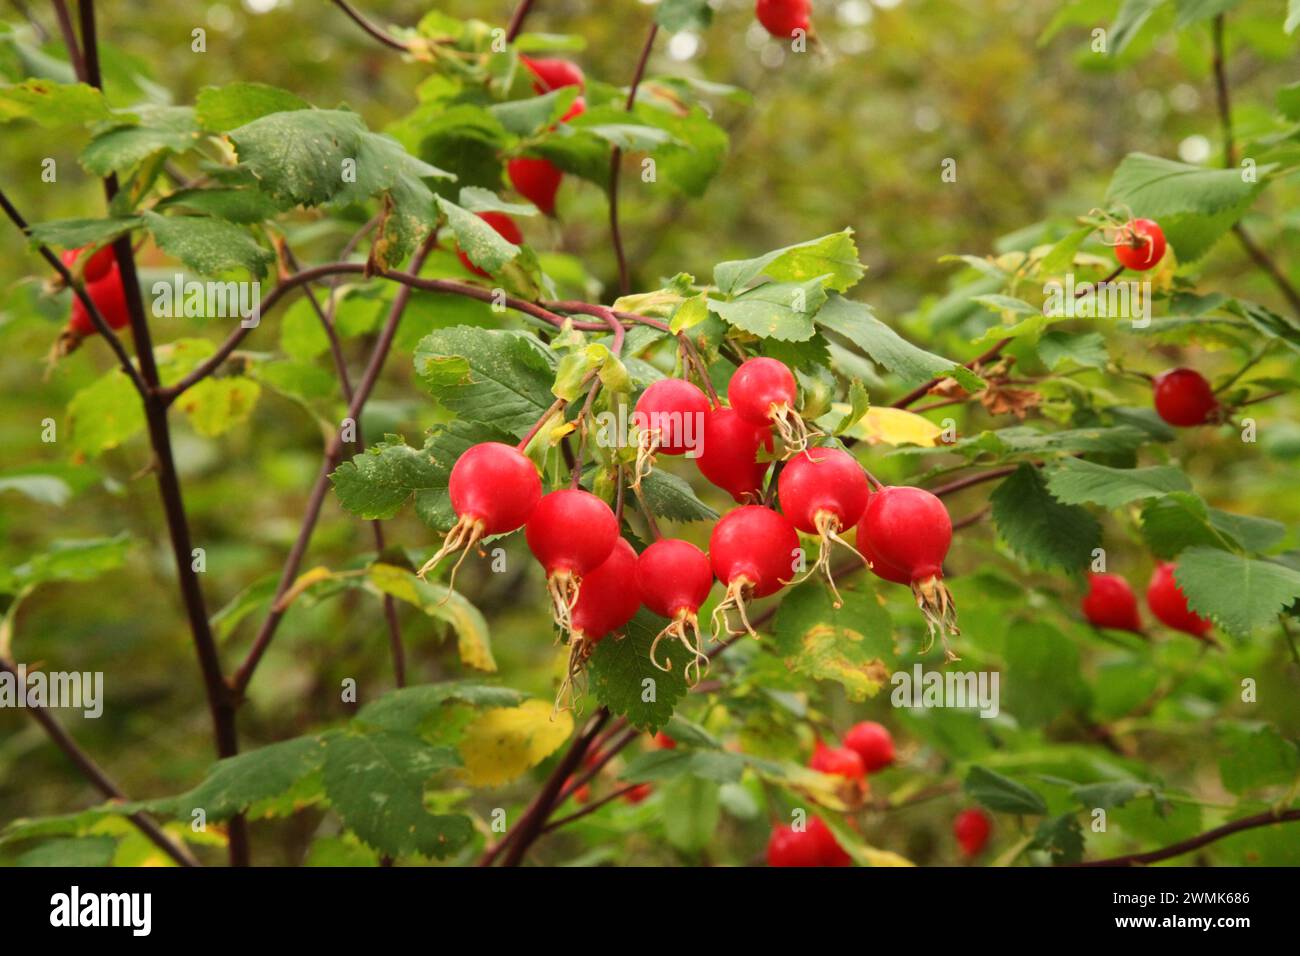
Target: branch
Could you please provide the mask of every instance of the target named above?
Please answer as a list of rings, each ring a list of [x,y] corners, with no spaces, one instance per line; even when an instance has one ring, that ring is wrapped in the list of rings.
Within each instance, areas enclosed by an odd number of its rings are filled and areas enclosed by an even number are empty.
[[[269,614],[265,619],[246,658],[231,679],[231,687],[237,699],[241,699],[254,672],[271,641],[287,609],[279,604],[293,585],[320,513],[330,483],[329,478],[342,452],[343,443],[341,433],[336,433],[327,444],[320,470],[310,495],[301,528],[284,566]],[[398,292],[390,308],[388,317],[348,408],[348,418],[357,421],[377,381],[415,284],[411,282]],[[436,234],[431,234],[413,256],[410,265],[413,280],[436,241]],[[276,293],[291,281],[321,270],[308,270],[277,286]],[[358,271],[365,267],[357,263]]]
[[[641,784],[632,783],[619,788],[573,813],[545,825],[541,830],[541,834],[547,834],[568,824],[597,811],[605,805],[638,788]]]
[[[130,802],[126,795],[107,774],[75,741],[44,707],[28,702],[26,708],[54,742],[90,782],[108,799]],[[147,837],[179,865],[192,867],[200,865],[197,859],[181,844],[174,841],[149,817],[142,812],[128,815],[128,819]],[[0,657],[0,671],[6,671],[18,679],[17,669],[11,661]]]
[[[1155,863],[1183,855],[1238,832],[1273,824],[1300,820],[1300,808],[1280,812],[1270,811],[1233,821],[1189,839],[1157,850],[1068,865],[1079,867],[1108,867]]]
[[[65,0],[54,0],[53,4],[60,32],[76,78],[83,83],[88,82],[85,62],[80,49],[75,31]]]
[[[521,31],[525,20],[532,8],[534,0],[521,0],[513,13],[508,25],[506,35],[506,40],[509,44],[516,39]]]
[[[369,35],[384,45],[402,52],[409,52],[410,46],[375,25],[345,0],[332,0],[339,8]]]
[[[618,211],[619,178],[622,154],[622,149],[615,145],[611,151],[609,182],[609,211],[612,243],[615,251],[619,274],[620,294],[627,295],[630,291],[630,278],[619,224]],[[653,22],[649,30],[638,59],[626,102],[625,110],[630,113],[634,107],[638,88],[643,78],[646,67],[658,30],[658,22]]]
[[[1000,478],[1013,473],[1019,469],[1018,464],[1002,468],[967,476],[929,490],[937,497],[943,497],[965,489],[969,487]]]
[[[160,384],[130,236],[122,234],[113,244],[128,306],[137,359],[147,391],[141,396],[154,457],[159,491],[168,526],[180,588],[204,682],[219,758],[231,757],[238,752],[234,702],[225,683],[202,592],[192,562],[192,541],[171,445],[166,402],[157,394]],[[102,90],[93,0],[81,0],[79,7],[81,32],[88,84]],[[235,816],[229,823],[229,854],[231,865],[247,865],[250,859],[244,817]],[[118,180],[114,173],[104,179],[104,193],[110,209],[118,191]]]
[[[933,388],[942,382],[944,378],[934,378],[914,389],[891,405],[895,408],[905,408],[926,395]],[[965,364],[965,368],[970,369],[987,363],[998,357],[1004,348],[1012,342],[1013,338],[1008,337],[1001,340],[983,354]]]

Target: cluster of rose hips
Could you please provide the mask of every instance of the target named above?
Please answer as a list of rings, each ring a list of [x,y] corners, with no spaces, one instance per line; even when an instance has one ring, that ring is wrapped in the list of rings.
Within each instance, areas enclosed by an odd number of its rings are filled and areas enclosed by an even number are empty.
[[[794,580],[802,559],[798,531],[819,537],[822,552],[808,574],[827,569],[830,545],[846,543],[840,534],[857,527],[857,553],[883,579],[911,586],[932,633],[957,634],[953,600],[942,580],[942,566],[953,532],[947,510],[935,496],[918,488],[873,486],[867,474],[848,451],[808,445],[812,435],[796,410],[797,384],[789,368],[774,358],[747,359],[734,373],[727,392],[730,405],[714,405],[694,383],[668,378],[648,386],[637,401],[632,421],[638,426],[637,483],[659,455],[677,456],[693,451],[702,476],[732,495],[739,506],[722,516],[712,530],[707,553],[682,538],[658,538],[639,555],[620,532],[620,520],[604,500],[576,486],[543,494],[539,472],[521,447],[486,441],[468,449],[450,470],[449,493],[457,519],[439,551],[419,570],[422,576],[449,554],[463,551],[456,567],[483,538],[524,528],[528,547],[545,571],[554,619],[571,650],[567,686],[578,676],[597,642],[624,627],[643,605],[668,621],[651,645],[650,658],[663,671],[656,651],[663,640],[681,641],[690,656],[684,674],[693,684],[709,663],[702,647],[698,615],[717,579],[726,591],[713,616],[713,636],[753,633],[746,607],[751,601],[775,594]],[[776,488],[780,511],[761,503],[770,459],[774,431],[782,437],[786,457]]]
[[[1088,580],[1088,591],[1082,602],[1083,614],[1093,626],[1144,634],[1136,597],[1127,580],[1114,573],[1091,573]],[[1146,593],[1147,604],[1154,616],[1167,626],[1211,643],[1212,622],[1189,609],[1186,597],[1175,581],[1176,563],[1160,562],[1150,578]]]

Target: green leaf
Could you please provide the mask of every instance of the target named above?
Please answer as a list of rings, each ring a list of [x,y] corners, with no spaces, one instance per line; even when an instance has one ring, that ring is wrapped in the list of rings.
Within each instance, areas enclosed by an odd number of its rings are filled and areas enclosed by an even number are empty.
[[[558,123],[563,115],[568,111],[579,94],[575,87],[566,87],[540,95],[518,100],[514,100],[492,105],[487,111],[505,130],[519,137],[531,137]]]
[[[154,205],[155,210],[179,208],[240,224],[254,224],[272,218],[280,211],[279,207],[269,196],[258,190],[243,188],[178,189]]]
[[[1202,21],[1209,20],[1220,14],[1227,12],[1239,4],[1241,0],[1176,0],[1177,14],[1175,28],[1182,29]]]
[[[662,0],[655,9],[655,22],[664,29],[673,32],[688,30],[705,30],[711,25],[713,12],[708,0]]]
[[[1047,469],[1047,486],[1053,496],[1064,504],[1097,504],[1107,508],[1117,508],[1134,501],[1159,497],[1171,491],[1190,491],[1191,485],[1186,475],[1177,467],[1165,466],[1125,469],[1109,467],[1078,458],[1065,458]]]
[[[459,656],[466,665],[485,671],[496,671],[496,663],[492,654],[487,622],[478,609],[459,593],[443,585],[423,580],[407,569],[383,563],[375,563],[369,570],[367,578],[370,585],[381,594],[388,594],[415,606],[431,617],[450,623],[457,635]]]
[[[163,251],[181,260],[187,267],[203,275],[217,275],[233,269],[244,269],[259,279],[265,275],[267,266],[275,259],[272,252],[259,246],[246,229],[224,220],[197,216],[162,216],[147,210],[143,215],[146,225]]]
[[[1118,56],[1129,45],[1154,11],[1165,4],[1166,0],[1124,0],[1109,31],[1111,47],[1110,56]]]
[[[1207,547],[1192,547],[1180,554],[1175,572],[1176,582],[1186,597],[1190,609],[1211,620],[1232,634],[1245,635],[1258,628],[1274,625],[1280,612],[1300,597],[1300,571],[1272,562],[1254,559]]]
[[[257,382],[244,376],[207,377],[185,391],[177,400],[176,407],[185,412],[190,424],[198,434],[207,437],[216,437],[247,421],[260,398],[261,388]]]
[[[698,498],[690,484],[678,476],[657,467],[642,481],[642,491],[651,510],[657,517],[683,522],[717,520],[718,514]]]
[[[13,491],[20,493],[35,503],[61,507],[68,501],[72,494],[72,489],[65,480],[57,476],[40,474],[27,474],[25,475],[0,475],[0,492]]]
[[[893,658],[891,621],[888,612],[878,603],[873,592],[843,591],[843,607],[835,608],[826,585],[819,579],[799,585],[786,595],[778,609],[774,625],[773,649],[784,659],[787,668],[818,680],[832,680],[842,685],[850,700],[862,701],[875,696],[889,677],[889,668],[884,662]]]
[[[1231,513],[1211,507],[1208,511],[1209,524],[1217,531],[1229,536],[1247,550],[1257,552],[1265,552],[1271,550],[1285,538],[1287,529],[1285,525],[1275,520]]]
[[[133,437],[145,428],[145,419],[139,396],[129,378],[119,369],[115,368],[76,393],[68,404],[68,413],[71,420],[73,450],[93,458]]]
[[[344,111],[296,110],[265,115],[230,132],[229,137],[235,145],[240,162],[256,177],[262,189],[283,204],[314,206],[329,200],[343,187],[344,160],[356,160],[366,128],[359,115]]]
[[[277,743],[221,760],[211,766],[198,786],[182,794],[149,802],[150,808],[188,821],[195,809],[202,809],[209,820],[223,820],[244,811],[252,804],[284,793],[300,780],[321,767],[327,736],[305,736]]]
[[[1061,714],[1082,707],[1086,702],[1086,689],[1080,673],[1077,645],[1054,627],[1045,623],[1017,621],[1007,630],[1004,641],[1004,706],[1024,725],[1042,727]]]
[[[1022,815],[1042,815],[1047,813],[1047,805],[1042,796],[1030,788],[984,767],[972,766],[963,784],[963,789],[970,797],[991,810]]]
[[[1289,35],[1295,32],[1300,25],[1300,0],[1288,0],[1287,14],[1284,24],[1284,32]]]
[[[714,839],[720,817],[719,786],[716,782],[696,776],[682,776],[663,787],[663,808],[661,816],[667,841],[675,848],[687,853],[699,853]]]
[[[74,249],[89,245],[103,245],[142,224],[142,218],[135,216],[98,219],[78,219],[56,220],[34,224],[30,230],[31,242],[66,249]]]
[[[1118,426],[1068,429],[1052,432],[1043,432],[1028,426],[1015,426],[994,431],[986,431],[948,446],[971,456],[987,453],[1002,459],[1018,455],[1070,454],[1087,453],[1122,455],[1132,452],[1151,441],[1151,434],[1144,429],[1125,424]]]
[[[1083,858],[1084,840],[1080,824],[1073,814],[1065,814],[1060,816],[1043,820],[1035,832],[1032,846],[1049,854],[1055,865],[1078,863]]]
[[[278,574],[271,574],[261,578],[246,587],[211,616],[210,623],[219,643],[226,641],[239,625],[248,615],[269,604],[276,594],[278,582]]]
[[[868,391],[859,380],[855,379],[850,384],[848,399],[849,410],[842,418],[834,430],[835,435],[841,435],[860,420],[870,408],[870,397]]]
[[[899,376],[905,386],[916,385],[933,378],[953,377],[966,391],[977,392],[985,386],[983,380],[957,362],[926,351],[908,342],[875,316],[868,305],[832,295],[816,315],[817,324],[848,339],[862,349],[873,361]]]
[[[704,108],[696,104],[683,113],[677,103],[671,108],[662,108],[654,101],[642,100],[636,104],[634,115],[641,122],[663,131],[669,138],[650,152],[656,166],[657,181],[675,193],[694,198],[702,196],[710,183],[721,170],[729,148],[729,137],[725,130],[715,122]]]
[[[269,114],[310,109],[310,104],[293,93],[265,84],[254,82],[239,82],[220,87],[205,87],[197,94],[195,111],[198,124],[211,132],[223,132],[243,126]]]
[[[606,639],[599,642],[588,664],[591,690],[602,704],[615,713],[626,717],[630,724],[651,733],[658,731],[672,716],[675,705],[687,692],[683,671],[692,658],[678,642],[664,642],[657,651],[660,662],[671,665],[671,670],[661,671],[650,662],[650,647],[656,635],[668,622],[642,609],[625,628],[626,636],[621,640]]]
[[[503,200],[490,190],[475,186],[466,186],[459,191],[458,204],[469,212],[478,213],[489,211],[501,212],[513,216],[535,216],[539,210],[530,203],[514,203]]]
[[[418,734],[424,726],[442,717],[447,706],[453,704],[466,704],[479,708],[501,708],[516,707],[526,699],[524,695],[512,689],[469,682],[454,681],[414,686],[391,691],[363,707],[354,719],[357,724],[400,733]]]
[[[1220,728],[1218,735],[1223,746],[1223,755],[1218,763],[1224,788],[1235,794],[1243,794],[1272,786],[1285,786],[1293,782],[1300,768],[1300,756],[1295,743],[1284,738],[1271,725],[1252,729],[1237,725],[1228,725]]]
[[[1085,810],[1106,809],[1122,806],[1132,800],[1153,790],[1150,784],[1128,780],[1118,780],[1077,786],[1072,789],[1071,794]]]
[[[48,79],[30,79],[18,84],[0,86],[0,124],[17,119],[29,119],[46,128],[70,125],[80,125],[94,121],[112,119],[113,115],[101,91],[83,83],[58,83]]]
[[[1101,529],[1097,521],[1085,510],[1077,506],[1062,504],[1052,497],[1041,474],[1031,465],[1024,464],[1000,484],[991,496],[992,514],[998,531],[1017,555],[1031,564],[1040,567],[1057,567],[1069,573],[1086,567],[1093,549],[1100,545]]]
[[[784,282],[766,283],[741,294],[731,301],[711,299],[707,301],[708,310],[717,314],[731,325],[764,338],[773,338],[783,341],[804,341],[812,338],[815,330],[812,317],[826,300],[826,293],[819,278],[802,283]]]
[[[1081,245],[1094,231],[1091,226],[1083,226],[1072,231],[1057,241],[1039,263],[1039,272],[1044,275],[1056,275],[1070,271],[1075,261],[1075,257]]]
[[[777,282],[806,282],[816,279],[828,290],[842,293],[857,283],[865,273],[865,267],[860,263],[851,228],[841,232],[772,251],[754,259],[723,262],[714,267],[715,283],[723,294],[732,295],[762,275]]]
[[[113,537],[67,540],[57,540],[51,543],[46,550],[33,556],[9,572],[13,588],[20,589],[54,581],[89,581],[108,571],[122,567],[131,544],[128,534],[123,533]]]
[[[520,253],[521,248],[504,238],[487,222],[479,216],[439,196],[436,203],[447,218],[447,224],[454,236],[459,249],[477,266],[490,274],[497,274]]]
[[[420,490],[446,486],[448,471],[438,467],[425,451],[408,446],[400,436],[386,435],[383,441],[371,445],[349,461],[341,463],[330,477],[341,506],[350,513],[368,520],[392,518]]]
[[[203,135],[195,122],[193,110],[188,107],[146,106],[137,108],[140,119],[139,125],[118,125],[95,136],[80,154],[81,165],[89,172],[102,177],[114,172],[124,172],[158,153],[183,153],[197,145]]]
[[[444,858],[462,848],[472,838],[473,827],[465,815],[431,815],[423,804],[425,783],[434,774],[457,765],[458,759],[452,748],[435,748],[413,737],[384,732],[365,735],[342,733],[327,738],[324,765],[324,784],[328,799],[347,827],[370,847],[394,857],[418,855]]]
[[[1036,344],[1039,357],[1048,368],[1054,371],[1059,369],[1065,362],[1072,361],[1081,367],[1104,368],[1109,358],[1104,337],[1099,333],[1069,333],[1055,330],[1044,333]]]
[[[74,867],[78,868],[111,866],[117,843],[117,838],[105,835],[52,840],[20,855],[13,865],[20,867]]]
[[[552,403],[551,385],[554,380],[553,359],[550,352],[530,333],[458,326],[435,331],[421,341],[414,355],[415,371],[439,402],[465,419],[495,426],[521,438]]]
[[[1001,294],[983,294],[970,297],[972,301],[977,302],[995,312],[1008,314],[1013,317],[1017,315],[1042,316],[1042,310],[1021,299]],[[999,336],[1006,330],[998,328],[997,332]]]
[[[451,469],[460,456],[473,445],[489,441],[515,444],[514,438],[494,427],[480,423],[458,420],[443,425],[435,426],[429,434],[422,452],[433,464],[436,478],[431,478],[432,484],[415,490],[415,513],[424,523],[437,530],[444,532],[450,530],[457,518],[451,506],[448,485]]]
[[[1132,153],[1125,158],[1115,172],[1108,189],[1106,200],[1111,207],[1127,206],[1136,216],[1154,219],[1159,222],[1180,263],[1187,263],[1200,258],[1242,216],[1262,187],[1264,176],[1272,167],[1260,168],[1260,182],[1244,182],[1238,169],[1213,169],[1181,163],[1142,153]]]

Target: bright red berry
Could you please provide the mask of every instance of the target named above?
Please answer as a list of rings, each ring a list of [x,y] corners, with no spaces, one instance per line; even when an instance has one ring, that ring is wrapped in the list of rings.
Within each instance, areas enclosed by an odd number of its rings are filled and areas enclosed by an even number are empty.
[[[749,503],[761,497],[764,480],[771,465],[770,461],[758,461],[759,449],[771,452],[773,445],[771,429],[769,425],[755,426],[745,421],[731,407],[719,407],[708,413],[704,421],[703,440],[696,463],[702,475],[711,483],[729,493],[737,503]]]
[[[653,786],[649,783],[642,783],[633,787],[623,794],[623,800],[630,804],[636,805],[643,801],[653,793]]]
[[[536,206],[547,216],[554,216],[556,196],[562,180],[563,173],[549,161],[543,158],[519,157],[510,160],[507,165],[507,173],[511,183],[518,192]]]
[[[1082,602],[1082,610],[1089,623],[1096,627],[1130,631],[1141,634],[1142,626],[1136,597],[1127,580],[1117,574],[1103,573],[1091,573],[1088,578],[1089,588]]]
[[[787,457],[806,449],[809,437],[809,430],[795,409],[797,394],[797,385],[793,374],[787,366],[774,358],[756,357],[746,360],[733,374],[728,387],[728,397],[731,407],[749,424],[757,426],[770,425],[775,427],[785,443]]]
[[[887,728],[876,722],[864,721],[853,726],[843,738],[844,746],[856,752],[861,759],[867,773],[874,773],[893,763],[895,759],[895,746],[891,735]]]
[[[124,287],[112,249],[109,245],[93,255],[86,263],[82,273],[85,291],[111,329],[122,329],[129,324],[130,318]],[[82,299],[73,293],[68,330],[82,338],[98,332]],[[64,265],[71,270],[88,247],[66,251],[60,256]]]
[[[574,791],[572,795],[574,800],[580,805],[589,802],[591,791],[589,783],[585,783]],[[569,776],[564,783],[564,787],[567,791],[574,781],[574,776]]]
[[[968,857],[973,857],[979,854],[987,842],[991,829],[991,822],[984,812],[976,808],[969,808],[958,814],[954,821],[953,831],[964,855]]]
[[[772,36],[782,39],[789,39],[797,29],[806,33],[809,29],[811,4],[810,0],[757,0],[755,11],[756,17]]]
[[[798,830],[788,825],[779,826],[774,829],[767,848],[767,862],[770,867],[842,867],[851,865],[851,858],[841,847],[825,823],[818,817],[808,817],[806,829]]]
[[[702,442],[704,419],[711,410],[709,400],[697,386],[682,379],[666,378],[649,385],[637,400],[633,414],[633,422],[642,433],[647,436],[654,451],[675,456],[696,451]]]
[[[952,539],[951,519],[942,501],[928,491],[913,487],[884,487],[871,496],[859,526],[858,539],[859,548],[866,556],[876,555],[885,565],[877,574],[891,580],[906,575],[927,622],[931,637],[937,632],[943,637],[947,660],[957,659],[947,645],[947,634],[959,634],[954,601],[942,579],[942,565]]]
[[[609,557],[620,537],[618,519],[603,500],[581,489],[561,489],[542,496],[525,525],[526,538],[530,549],[546,571],[548,591],[551,595],[555,621],[563,633],[571,628],[571,612],[578,597],[584,576],[596,569]]]
[[[837,448],[814,448],[795,456],[787,461],[777,482],[781,508],[799,531],[820,537],[818,559],[809,571],[809,575],[821,571],[826,577],[838,608],[842,604],[830,570],[831,544],[836,541],[850,550],[855,550],[840,537],[840,532],[856,526],[868,502],[870,487],[865,473],[852,454]]]
[[[1168,627],[1191,635],[1199,639],[1206,640],[1214,624],[1190,609],[1185,595],[1175,580],[1176,563],[1163,561],[1155,569],[1149,583],[1146,596],[1148,605],[1153,615]]]
[[[569,86],[585,87],[584,74],[580,67],[569,61],[556,58],[532,58],[520,55],[520,60],[536,77],[533,86],[535,92],[541,94]]]
[[[865,777],[866,769],[861,757],[856,751],[845,746],[839,747],[828,747],[818,740],[808,767],[819,772],[843,777],[855,781]]]
[[[689,683],[696,683],[708,665],[708,658],[703,652],[697,612],[707,598],[713,583],[713,571],[708,557],[693,544],[679,539],[660,539],[646,548],[638,561],[636,572],[636,585],[641,598],[649,609],[670,622],[655,638],[650,648],[650,659],[655,666],[665,671],[671,670],[671,660],[665,665],[660,664],[656,653],[661,640],[678,640],[693,657],[684,665],[684,673]]]
[[[456,570],[482,537],[514,531],[524,524],[541,498],[541,482],[535,464],[516,447],[497,442],[486,442],[472,446],[461,455],[452,468],[449,478],[449,495],[458,520],[448,533],[441,548],[418,572],[421,579],[447,555],[459,550],[464,551],[452,574],[452,584]]]
[[[1116,258],[1123,266],[1136,271],[1146,271],[1157,265],[1164,255],[1166,248],[1166,241],[1162,230],[1157,223],[1149,219],[1134,219],[1119,229],[1115,247]]]
[[[788,518],[770,509],[755,505],[736,508],[722,517],[714,527],[710,539],[709,554],[715,576],[726,586],[726,598],[715,608],[713,617],[715,634],[724,627],[730,633],[747,633],[756,636],[746,616],[747,601],[776,593],[794,577],[794,567],[800,555],[798,535]],[[738,613],[744,631],[732,631],[726,615],[733,610]]]
[[[667,735],[664,731],[660,730],[656,734],[654,738],[654,744],[659,749],[676,749],[677,743],[673,738]]]
[[[503,238],[515,245],[522,244],[522,234],[518,226],[511,217],[503,213],[495,211],[487,211],[476,214],[486,222]],[[477,275],[486,278],[490,277],[489,273],[476,266],[462,250],[457,249],[457,256],[465,268]]]
[[[607,635],[622,628],[635,616],[641,605],[640,593],[634,585],[638,556],[631,543],[619,536],[606,560],[582,577],[576,600],[571,609],[569,644],[570,651],[566,674],[557,698],[561,703],[577,691],[576,685],[597,643]]]
[[[1159,416],[1169,424],[1181,427],[1201,425],[1210,421],[1219,404],[1208,381],[1197,371],[1187,368],[1177,368],[1158,375],[1154,381],[1154,405]]]

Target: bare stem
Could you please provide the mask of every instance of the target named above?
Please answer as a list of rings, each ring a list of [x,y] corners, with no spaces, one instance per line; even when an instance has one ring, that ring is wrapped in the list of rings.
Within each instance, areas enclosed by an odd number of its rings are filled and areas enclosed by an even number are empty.
[[[1193,851],[1223,838],[1242,831],[1275,824],[1300,820],[1300,808],[1277,812],[1270,811],[1232,821],[1188,839],[1157,850],[1071,864],[1078,867],[1114,867],[1151,864],[1174,858]]]
[[[379,42],[393,49],[403,52],[408,52],[410,48],[407,44],[388,33],[369,20],[345,0],[333,0],[333,2],[365,32]]]
[[[622,150],[616,145],[611,151],[609,179],[609,213],[612,244],[616,255],[619,278],[620,294],[627,295],[630,291],[630,277],[619,223],[618,206],[619,182],[622,154]],[[636,96],[658,31],[658,23],[652,23],[638,58],[625,106],[626,111],[631,112],[635,105]]]

